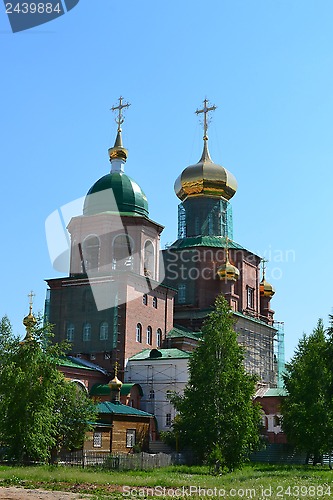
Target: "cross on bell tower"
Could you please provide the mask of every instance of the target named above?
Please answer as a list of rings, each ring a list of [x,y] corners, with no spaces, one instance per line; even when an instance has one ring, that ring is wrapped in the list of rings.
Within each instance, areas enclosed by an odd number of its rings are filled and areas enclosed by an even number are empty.
[[[115,119],[116,122],[118,126],[118,132],[122,131],[121,130],[121,126],[124,121],[124,117],[122,111],[124,108],[128,108],[130,105],[130,103],[124,103],[123,105],[123,98],[121,95],[118,100],[119,100],[119,105],[117,106],[113,106],[111,109],[113,112],[118,111],[118,115]]]
[[[203,140],[208,140],[207,132],[208,128],[209,119],[208,114],[210,111],[214,111],[218,108],[215,105],[209,106],[209,102],[207,98],[205,98],[203,102],[204,106],[203,105],[203,109],[198,109],[194,112],[198,115],[203,113],[204,115],[204,124],[203,122],[204,130],[204,135]]]

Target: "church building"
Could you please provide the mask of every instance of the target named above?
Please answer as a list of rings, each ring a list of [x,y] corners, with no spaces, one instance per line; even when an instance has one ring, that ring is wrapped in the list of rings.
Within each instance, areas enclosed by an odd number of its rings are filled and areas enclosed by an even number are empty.
[[[175,183],[175,191],[180,201],[178,213],[178,238],[169,248],[160,252],[160,237],[163,226],[149,218],[147,198],[138,184],[125,173],[124,168],[128,154],[122,143],[123,110],[129,106],[120,97],[118,105],[111,109],[117,113],[117,133],[114,146],[109,149],[111,170],[96,181],[87,193],[82,214],[72,218],[68,226],[71,242],[71,251],[69,276],[47,280],[49,288],[48,319],[55,327],[55,341],[67,340],[71,342],[71,355],[96,363],[110,372],[117,361],[122,380],[136,382],[134,374],[139,373],[148,412],[152,404],[149,397],[155,389],[151,384],[145,388],[143,366],[162,366],[163,349],[191,352],[200,340],[202,323],[212,309],[217,295],[222,293],[228,301],[236,320],[235,326],[240,343],[245,346],[245,365],[248,371],[258,375],[263,385],[275,387],[277,383],[277,365],[275,357],[276,330],[270,301],[275,291],[265,279],[265,268],[261,277],[261,258],[233,239],[232,207],[230,201],[237,189],[236,178],[222,166],[213,162],[208,149],[208,115],[216,109],[205,98],[203,109],[196,112],[203,117],[204,130],[202,155],[199,162],[184,169]],[[150,350],[161,352],[161,359],[155,359],[148,354]],[[176,364],[183,363],[183,357],[178,355]],[[164,400],[168,389],[163,382]],[[159,272],[162,266],[165,270],[165,277]]]

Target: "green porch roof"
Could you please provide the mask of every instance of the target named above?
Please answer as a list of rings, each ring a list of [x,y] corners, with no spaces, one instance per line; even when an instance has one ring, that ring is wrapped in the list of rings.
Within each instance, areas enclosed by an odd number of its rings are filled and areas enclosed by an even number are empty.
[[[122,415],[135,416],[150,417],[154,416],[151,414],[126,405],[124,405],[118,402],[101,402],[97,404],[97,412],[100,414],[109,414]]]
[[[67,357],[59,357],[57,361],[57,365],[60,366],[71,368],[80,369],[91,371],[98,371],[97,368],[95,369],[91,367],[86,366]]]
[[[129,358],[129,360],[143,360],[152,359],[156,360],[175,359],[188,358],[190,357],[190,353],[181,350],[176,348],[164,349],[146,349],[137,354],[136,354]],[[155,356],[151,356],[152,351],[160,353],[160,355]]]
[[[111,394],[111,390],[108,384],[94,384],[91,389],[90,391],[90,395],[93,396],[108,396]],[[143,396],[142,386],[141,388],[140,384],[130,383],[126,383],[122,385],[120,392],[121,395],[128,395],[130,392],[133,386],[137,386],[139,390],[140,395]]]
[[[194,332],[188,329],[184,328],[180,326],[175,326],[167,333],[166,337],[169,338],[179,338],[183,337],[188,338],[195,340],[199,340],[203,336],[202,332]]]

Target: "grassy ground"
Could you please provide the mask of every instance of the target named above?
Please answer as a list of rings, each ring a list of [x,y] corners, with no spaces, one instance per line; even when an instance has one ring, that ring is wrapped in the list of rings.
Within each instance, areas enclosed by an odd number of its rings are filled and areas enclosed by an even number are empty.
[[[252,498],[261,499],[265,498],[276,499],[308,498],[325,499],[333,498],[333,472],[326,467],[295,466],[249,465],[239,471],[219,476],[211,476],[206,467],[195,467],[177,466],[158,469],[151,471],[129,471],[123,472],[94,470],[64,467],[18,467],[0,466],[0,486],[20,486],[28,488],[39,488],[80,492],[93,494],[94,499],[103,499],[112,497],[113,499],[152,498],[182,498],[187,496],[206,498]]]

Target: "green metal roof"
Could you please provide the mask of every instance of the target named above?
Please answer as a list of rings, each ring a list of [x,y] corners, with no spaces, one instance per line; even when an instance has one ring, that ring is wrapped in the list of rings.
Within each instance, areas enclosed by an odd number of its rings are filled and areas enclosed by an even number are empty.
[[[275,331],[277,331],[277,328],[274,327],[259,319],[252,316],[241,313],[237,311],[232,311],[232,314],[239,317],[243,317],[243,318],[260,324]]]
[[[124,405],[118,402],[110,403],[112,402],[101,402],[97,404],[97,412],[100,414],[107,414],[126,415],[152,417],[151,414],[126,405]]]
[[[148,204],[147,199],[144,193],[136,182],[128,176],[122,172],[112,172],[100,178],[88,191],[84,204],[83,215],[93,215],[106,212],[120,213],[126,215],[136,215],[148,217]],[[112,193],[118,206],[115,208]],[[102,193],[107,190],[105,194]]]
[[[169,338],[177,338],[184,337],[196,340],[199,340],[202,336],[202,332],[194,332],[188,329],[179,326],[173,328],[167,333],[166,337]]]
[[[108,384],[94,384],[91,389],[90,391],[90,395],[93,396],[108,396],[111,394],[111,390]],[[127,383],[122,385],[120,392],[121,395],[128,395],[130,392],[133,386],[137,386],[139,390],[140,395],[143,396],[142,386],[141,388],[140,384],[131,383]]]
[[[287,396],[288,394],[285,388],[268,388],[266,392],[263,397],[284,396]]]
[[[170,359],[189,358],[190,354],[189,353],[176,348],[172,348],[170,349],[157,349],[159,350],[154,349],[153,351],[158,351],[161,355],[162,356],[152,357],[151,358],[150,354],[152,351],[151,349],[146,349],[137,354],[136,354],[129,358],[129,360],[143,360],[152,359],[156,360],[163,359],[161,360]]]
[[[66,357],[59,357],[57,361],[57,365],[71,368],[82,369],[90,371],[98,371],[98,370],[91,367],[86,366],[78,362],[76,362]]]
[[[194,247],[213,247],[226,248],[226,241],[224,237],[220,236],[197,236],[195,237],[182,238],[175,241],[169,248],[170,250],[175,249],[180,249]],[[231,248],[240,249],[247,250],[237,243],[231,240],[228,240],[228,247]]]

